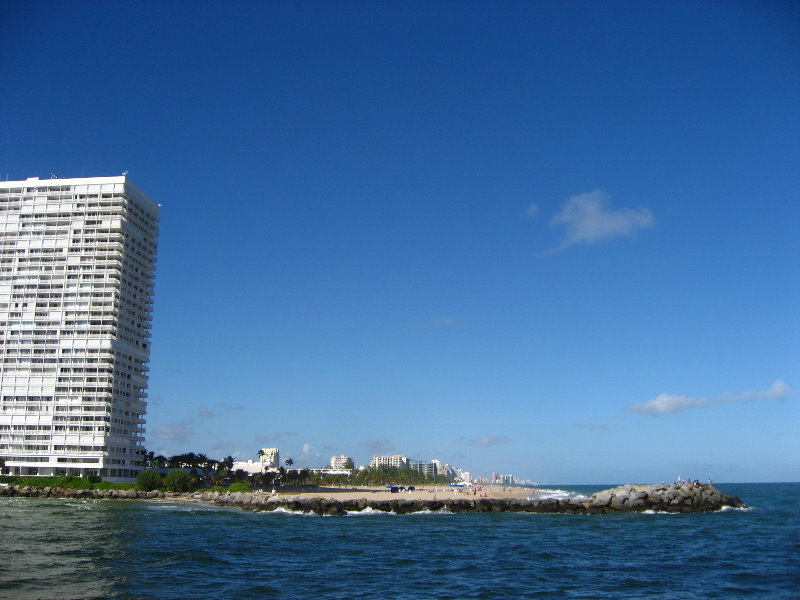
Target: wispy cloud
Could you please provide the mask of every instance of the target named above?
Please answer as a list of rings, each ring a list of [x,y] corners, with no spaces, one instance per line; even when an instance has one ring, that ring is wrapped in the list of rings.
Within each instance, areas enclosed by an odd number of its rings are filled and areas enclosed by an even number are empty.
[[[718,406],[738,403],[753,402],[770,399],[783,399],[789,395],[791,389],[782,381],[778,380],[767,390],[756,391],[737,394],[725,394],[712,398],[698,398],[676,394],[663,393],[646,402],[632,404],[627,410],[634,412],[638,412],[657,416],[679,412],[699,407]]]
[[[198,416],[202,418],[210,419],[214,418],[214,413],[215,412],[205,407],[199,407],[198,410]]]
[[[595,190],[567,198],[560,209],[550,220],[551,227],[561,230],[563,235],[560,244],[553,251],[561,250],[577,244],[589,244],[618,237],[631,237],[640,230],[653,227],[655,219],[650,209],[643,207],[614,209],[610,207],[610,196],[601,190]]]
[[[185,422],[180,422],[163,426],[155,430],[153,434],[154,437],[161,440],[180,441],[186,441],[192,434],[192,430],[189,424]]]
[[[439,328],[456,328],[460,326],[453,317],[443,315],[435,319],[423,321],[409,321],[408,325],[413,327],[422,329]]]
[[[224,401],[222,402],[217,402],[215,405],[224,411],[240,411],[245,410],[245,406],[240,404],[236,405]]]
[[[609,428],[607,424],[603,423],[595,423],[586,422],[582,423],[578,423],[574,426],[580,428],[590,431],[607,431]]]
[[[297,432],[277,432],[277,433],[270,435],[255,436],[255,441],[259,443],[272,443],[288,437],[293,437],[298,435]]]
[[[506,436],[491,436],[487,435],[479,438],[465,441],[469,445],[479,447],[490,447],[497,446],[509,443],[510,439]]]
[[[385,452],[392,452],[395,450],[392,444],[385,440],[374,440],[362,442],[362,445],[366,447],[372,451],[376,453]]]
[[[455,327],[456,323],[454,319],[450,317],[446,316],[442,316],[435,320],[433,324],[440,327]]]
[[[533,203],[525,210],[524,215],[530,218],[535,218],[538,216],[539,212],[539,207],[534,203]]]

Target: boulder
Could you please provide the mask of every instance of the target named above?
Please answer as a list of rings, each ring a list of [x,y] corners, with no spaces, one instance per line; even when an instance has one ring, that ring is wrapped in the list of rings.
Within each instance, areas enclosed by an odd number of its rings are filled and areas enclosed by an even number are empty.
[[[611,503],[612,497],[612,490],[603,490],[605,491],[598,492],[592,495],[590,502],[592,506],[601,507],[607,506]]]

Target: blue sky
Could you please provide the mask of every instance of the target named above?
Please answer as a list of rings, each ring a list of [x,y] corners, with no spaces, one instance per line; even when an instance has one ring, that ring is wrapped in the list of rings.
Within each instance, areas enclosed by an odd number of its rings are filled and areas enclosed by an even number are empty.
[[[792,2],[572,2],[246,3],[20,2],[1,5],[0,177],[109,176],[128,171],[133,182],[162,205],[151,363],[146,447],[166,455],[187,451],[254,459],[259,447],[276,446],[299,465],[318,466],[342,452],[365,464],[374,453],[400,452],[418,460],[440,459],[484,476],[496,470],[548,483],[605,483],[672,480],[679,476],[722,481],[800,481],[800,310],[800,58],[800,11]]]

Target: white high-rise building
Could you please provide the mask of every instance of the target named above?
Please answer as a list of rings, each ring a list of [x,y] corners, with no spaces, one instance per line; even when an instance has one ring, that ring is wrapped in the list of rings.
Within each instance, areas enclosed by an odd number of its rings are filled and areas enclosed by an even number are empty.
[[[260,456],[260,462],[263,467],[267,469],[276,469],[280,467],[280,456],[278,448],[262,448],[259,454]]]
[[[0,182],[0,457],[4,458],[7,472],[23,475],[98,475],[110,481],[134,478],[141,468],[157,235],[160,208],[124,176],[113,177]]]

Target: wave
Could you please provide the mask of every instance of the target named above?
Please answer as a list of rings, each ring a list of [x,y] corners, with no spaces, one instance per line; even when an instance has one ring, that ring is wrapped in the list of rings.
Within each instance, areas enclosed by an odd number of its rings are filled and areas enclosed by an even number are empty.
[[[394,511],[382,511],[374,509],[371,507],[366,507],[365,509],[358,511],[345,511],[347,516],[356,516],[379,515],[391,515],[398,516]]]
[[[535,490],[537,491],[531,496],[537,499],[568,499],[572,498],[583,499],[588,499],[588,496],[580,493],[561,489],[552,489],[543,488]]]
[[[647,510],[643,511],[642,510],[641,514],[650,515],[676,515],[681,514],[683,513],[656,510],[650,509]]]
[[[394,511],[384,511],[373,509],[372,507],[368,507],[360,511],[346,511],[347,516],[369,515],[378,514],[398,516],[417,515],[435,515],[452,514],[446,506],[436,510],[431,510],[427,508],[417,511],[407,512],[400,515]]]
[[[293,510],[287,508],[283,506],[279,506],[271,510],[263,511],[256,511],[262,514],[284,514],[298,516],[316,516],[313,512],[309,512]]]
[[[738,511],[745,512],[753,511],[753,507],[735,507],[724,505],[716,512]]]
[[[86,501],[84,501],[80,503],[68,502],[64,503],[64,506],[67,506],[83,510],[92,510],[92,507],[88,506]],[[95,504],[94,502],[91,504]]]

